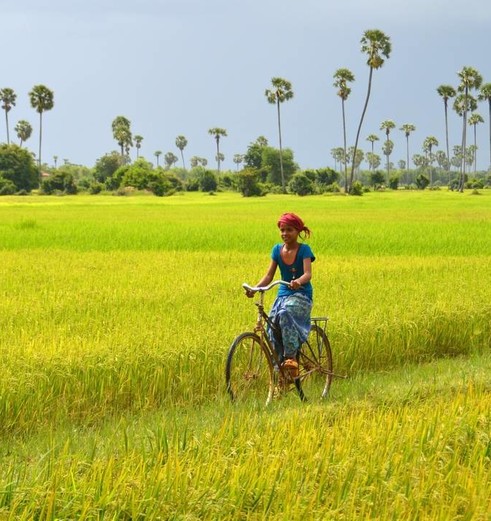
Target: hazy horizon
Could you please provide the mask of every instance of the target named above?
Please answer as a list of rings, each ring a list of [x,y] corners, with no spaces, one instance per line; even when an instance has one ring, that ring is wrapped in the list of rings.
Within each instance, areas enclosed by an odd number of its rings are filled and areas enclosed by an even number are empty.
[[[39,116],[29,105],[28,92],[39,83],[54,91],[54,108],[44,114],[42,160],[52,165],[54,156],[91,167],[104,154],[118,149],[110,127],[115,116],[123,115],[131,121],[131,131],[144,137],[140,155],[155,163],[154,151],[173,152],[181,159],[174,138],[183,134],[189,141],[184,153],[188,166],[191,155],[206,157],[210,166],[214,165],[215,143],[208,128],[224,127],[229,135],[220,142],[225,158],[222,168],[235,169],[232,155],[245,152],[249,144],[263,134],[275,148],[278,144],[276,108],[267,103],[264,92],[276,75],[291,81],[295,97],[281,106],[283,146],[292,149],[300,168],[334,167],[331,149],[342,145],[341,102],[332,84],[334,71],[344,66],[356,76],[346,107],[348,146],[353,144],[366,93],[369,69],[359,43],[365,29],[381,29],[391,38],[392,54],[380,70],[374,71],[372,93],[358,145],[362,150],[369,151],[368,134],[377,134],[380,138],[375,151],[385,160],[381,150],[385,135],[380,129],[381,122],[390,118],[397,124],[390,136],[395,145],[390,161],[406,160],[405,137],[400,127],[407,122],[417,126],[410,138],[410,156],[420,152],[425,137],[434,135],[439,141],[439,149],[445,150],[444,103],[435,90],[442,84],[458,85],[457,73],[464,65],[478,68],[485,83],[491,82],[491,66],[487,56],[491,13],[488,2],[472,0],[465,3],[436,1],[432,3],[381,0],[368,3],[361,0],[348,0],[332,6],[316,0],[304,0],[301,5],[291,0],[245,0],[239,3],[222,0],[211,0],[205,4],[196,0],[97,1],[50,1],[42,5],[35,1],[20,0],[14,4],[2,1],[3,23],[4,72],[0,88],[10,87],[17,93],[17,104],[9,113],[11,142],[17,142],[14,127],[21,118],[29,121],[35,130],[25,146],[37,154],[39,133]],[[477,111],[486,121],[477,127],[478,142],[477,163],[481,170],[489,167],[489,111],[487,103],[480,103]],[[450,147],[461,144],[462,121],[450,107],[449,114]],[[6,141],[5,117],[0,124],[0,142]],[[467,144],[473,144],[473,129],[469,125]]]

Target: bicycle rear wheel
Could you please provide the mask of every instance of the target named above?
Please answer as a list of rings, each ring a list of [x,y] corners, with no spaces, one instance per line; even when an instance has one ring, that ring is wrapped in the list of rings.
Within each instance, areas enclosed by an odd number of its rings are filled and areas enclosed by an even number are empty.
[[[248,332],[240,335],[233,341],[228,353],[225,373],[227,390],[233,402],[256,401],[268,404],[272,399],[274,386],[273,381],[273,366],[269,355],[260,337],[254,333]]]
[[[301,347],[299,354],[299,385],[305,397],[318,396],[325,398],[328,394],[333,378],[333,363],[331,347],[329,340],[324,330],[316,324],[313,324],[307,340]]]

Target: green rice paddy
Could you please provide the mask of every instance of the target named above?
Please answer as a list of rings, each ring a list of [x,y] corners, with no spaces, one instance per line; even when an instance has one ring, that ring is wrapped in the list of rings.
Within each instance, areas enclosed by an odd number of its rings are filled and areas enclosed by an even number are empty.
[[[252,199],[226,193],[214,195],[188,193],[167,198],[145,196],[1,197],[0,202],[0,357],[0,519],[350,519],[486,520],[491,518],[491,193],[399,192],[366,194],[362,197],[326,196],[298,197],[278,195]],[[253,328],[256,308],[242,293],[241,282],[255,283],[268,267],[270,250],[279,239],[275,221],[284,210],[299,213],[313,231],[315,315],[327,315],[336,372],[349,378],[334,381],[328,401],[311,400],[304,405],[292,394],[266,408],[255,405],[235,407],[228,402],[224,384],[224,365],[228,347],[238,333]]]

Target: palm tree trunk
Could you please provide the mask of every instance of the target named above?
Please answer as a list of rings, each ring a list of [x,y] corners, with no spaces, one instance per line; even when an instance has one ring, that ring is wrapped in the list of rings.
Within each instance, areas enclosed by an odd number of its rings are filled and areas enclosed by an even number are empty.
[[[354,160],[356,156],[358,142],[364,117],[366,112],[370,95],[373,71],[373,67],[370,67],[368,86],[367,94],[365,102],[360,121],[357,132],[355,142],[353,153],[353,159],[351,169],[349,185],[349,190],[351,190],[353,181],[354,173],[354,166],[355,162]]]
[[[217,169],[218,175],[220,172],[220,160],[219,143],[219,139],[220,141],[219,135],[216,136],[217,154]]]
[[[7,144],[10,144],[9,135],[9,130],[8,115],[8,111],[6,110],[5,109],[6,126]]]
[[[448,184],[450,187],[451,181],[451,166],[449,149],[448,128],[448,116],[447,103],[445,103],[445,118],[446,138],[447,157],[448,165]]]
[[[387,177],[387,185],[389,185],[390,169],[389,163],[390,159],[390,154],[388,153],[386,157],[386,161]],[[387,152],[389,152],[388,144],[389,138],[389,133],[386,134]]]
[[[464,101],[463,120],[462,143],[462,151],[461,149],[462,155],[461,164],[459,185],[458,189],[461,193],[464,191],[464,187],[466,167],[466,137],[467,115],[467,96],[468,92],[466,87]]]
[[[449,175],[448,180],[449,186],[450,184],[450,160],[449,147],[448,126],[448,113],[447,100],[445,100],[445,106],[444,104],[445,112],[445,123],[446,143],[446,147],[448,166]]]
[[[407,154],[406,161],[407,159],[406,170],[406,183],[409,184],[409,135],[407,135],[406,138],[407,144],[406,142],[407,150]]]
[[[281,125],[280,110],[280,102],[278,98],[277,101],[277,113],[278,125],[279,139],[280,161],[280,170],[282,186],[282,193],[286,193],[283,164],[282,151]]]
[[[489,167],[491,170],[491,98],[488,99],[489,107],[489,131],[490,149],[490,160]]]
[[[39,151],[38,158],[39,174],[40,178],[39,182],[41,187],[42,177],[41,160],[42,140],[42,112],[40,112],[40,125],[39,144]]]
[[[184,160],[183,149],[181,149],[181,155],[183,166],[184,170],[185,168],[185,164]]]
[[[474,124],[474,155],[473,159],[474,165],[474,174],[476,174],[477,164],[477,124]]]
[[[345,112],[345,107],[344,100],[342,97],[342,109],[343,131],[343,135],[344,155],[344,159],[345,181],[345,193],[349,192],[348,191],[348,176],[347,153],[346,154],[347,146],[346,133]]]

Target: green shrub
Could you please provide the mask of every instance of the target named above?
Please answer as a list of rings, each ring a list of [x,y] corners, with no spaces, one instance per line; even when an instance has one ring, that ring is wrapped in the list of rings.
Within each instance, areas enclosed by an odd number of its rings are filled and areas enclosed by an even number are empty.
[[[4,179],[9,181],[15,185],[15,191],[21,190],[25,190],[29,192],[34,188],[38,186],[39,180],[39,171],[30,152],[26,149],[20,147],[16,145],[0,144],[0,176]]]
[[[94,182],[91,183],[88,188],[88,192],[91,194],[97,194],[101,192],[104,188],[106,186],[102,183],[94,181]]]
[[[362,183],[359,181],[354,181],[351,188],[350,193],[352,195],[359,196],[363,195],[364,191]]]
[[[400,178],[398,174],[392,174],[389,179],[389,187],[394,190],[397,190],[398,188]]]
[[[218,182],[216,177],[214,173],[210,170],[205,170],[199,180],[199,184],[201,192],[207,192],[216,191],[218,186]]]
[[[326,186],[325,189],[326,192],[335,193],[339,193],[341,192],[341,188],[338,182],[334,182],[331,184]]]
[[[58,171],[49,176],[48,178],[44,179],[41,185],[41,193],[48,195],[56,195],[57,193],[64,194],[75,194],[78,190],[76,185],[74,181],[73,175],[65,172],[60,172]]]
[[[292,177],[288,184],[288,187],[291,192],[297,195],[302,196],[313,194],[315,190],[313,181],[309,177],[303,173],[295,173]]]
[[[244,168],[238,175],[238,181],[237,183],[238,189],[243,196],[246,197],[258,196],[263,195],[263,192],[259,182],[259,174],[257,170],[253,168]]]
[[[420,173],[416,178],[416,184],[418,188],[419,189],[424,190],[429,184],[429,177],[424,174]]]
[[[0,195],[13,195],[16,191],[16,187],[14,183],[9,179],[4,179],[4,178],[0,176]]]

